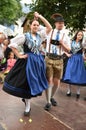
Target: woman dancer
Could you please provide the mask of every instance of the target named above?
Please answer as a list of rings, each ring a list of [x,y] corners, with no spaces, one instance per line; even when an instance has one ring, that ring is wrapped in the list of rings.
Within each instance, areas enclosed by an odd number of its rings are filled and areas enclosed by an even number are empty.
[[[8,74],[6,78],[4,83],[3,90],[10,94],[11,94],[18,97],[24,98],[25,100],[26,107],[25,108],[24,115],[27,116],[30,114],[30,99],[31,97],[35,97],[42,94],[40,93],[44,92],[42,91],[48,88],[48,84],[46,78],[46,71],[44,59],[44,56],[42,56],[41,51],[42,46],[41,48],[42,42],[46,39],[44,39],[47,33],[48,34],[51,30],[52,28],[48,21],[41,15],[35,11],[34,16],[36,18],[31,21],[30,22],[30,32],[29,32],[24,35],[20,35],[11,40],[11,44],[8,46],[11,47],[16,56],[19,58],[12,69]],[[45,30],[40,31],[40,34],[38,34],[39,23],[37,19],[39,19],[45,24],[46,28]],[[25,54],[20,54],[17,49],[19,44],[24,46],[24,50]]]
[[[80,85],[86,85],[86,70],[84,64],[84,62],[82,54],[82,47],[83,33],[82,31],[78,31],[75,35],[72,41],[71,46],[71,54],[69,60],[68,60],[66,69],[63,79],[63,81],[69,84],[68,90],[67,92],[67,96],[71,96],[71,84],[76,85],[77,85],[77,89],[76,98],[78,99],[80,96]]]

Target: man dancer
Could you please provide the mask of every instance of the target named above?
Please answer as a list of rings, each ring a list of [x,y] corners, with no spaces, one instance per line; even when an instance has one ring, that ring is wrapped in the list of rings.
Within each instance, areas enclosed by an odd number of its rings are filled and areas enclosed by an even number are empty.
[[[52,32],[48,35],[47,42],[47,46],[46,50],[47,48],[46,64],[46,74],[49,85],[49,87],[46,92],[47,103],[44,108],[44,109],[48,111],[50,110],[52,105],[55,106],[57,106],[57,102],[55,101],[54,96],[58,87],[60,86],[60,79],[62,78],[63,70],[63,56],[64,52],[69,52],[70,50],[70,40],[69,38],[65,33],[63,29],[64,27],[64,19],[62,15],[57,13],[55,14],[53,14],[52,17],[54,19],[55,25],[55,29],[51,31]]]

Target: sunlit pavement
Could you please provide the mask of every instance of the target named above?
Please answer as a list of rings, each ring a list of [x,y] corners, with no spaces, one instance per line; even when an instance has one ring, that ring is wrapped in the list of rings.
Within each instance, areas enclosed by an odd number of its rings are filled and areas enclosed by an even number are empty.
[[[43,108],[46,103],[45,93],[40,97],[35,98],[31,99],[31,113],[30,117],[24,117],[23,113],[24,111],[24,103],[20,100],[22,99],[14,97],[10,95],[9,95],[2,90],[2,85],[0,85],[0,130],[86,130],[86,101],[84,101],[84,97],[86,96],[86,87],[81,88],[81,96],[79,100],[77,102],[76,97],[76,90],[74,86],[72,88],[72,92],[73,92],[71,97],[67,97],[66,94],[66,84],[61,84],[61,86],[57,92],[55,98],[58,102],[58,106],[56,107],[52,107],[51,111],[49,112],[45,111],[44,108]]]

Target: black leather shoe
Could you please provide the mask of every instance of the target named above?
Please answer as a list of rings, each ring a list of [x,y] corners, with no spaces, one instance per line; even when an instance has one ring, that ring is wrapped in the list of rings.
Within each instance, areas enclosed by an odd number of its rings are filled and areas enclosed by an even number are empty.
[[[86,102],[86,97],[84,99]]]
[[[57,103],[54,98],[51,98],[51,102],[52,106],[57,106]]]
[[[30,116],[31,108],[29,112],[25,112],[24,110],[24,116]]]
[[[51,103],[47,103],[44,108],[46,111],[50,111],[51,109]]]
[[[70,93],[66,93],[67,96],[70,97],[71,97],[71,91]]]
[[[79,99],[80,98],[80,94],[76,94],[76,99]]]

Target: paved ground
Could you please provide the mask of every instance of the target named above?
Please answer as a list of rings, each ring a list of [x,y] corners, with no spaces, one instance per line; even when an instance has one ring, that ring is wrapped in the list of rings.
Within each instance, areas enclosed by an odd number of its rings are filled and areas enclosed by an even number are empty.
[[[0,85],[0,130],[86,130],[86,101],[83,100],[83,99],[86,95],[86,88],[81,88],[81,96],[79,100],[77,102],[76,99],[75,94],[76,91],[74,85],[72,88],[73,93],[71,97],[67,97],[66,94],[66,86],[65,84],[61,84],[61,86],[59,90],[56,94],[56,98],[58,102],[59,103],[57,107],[52,107],[52,110],[49,112],[44,111],[44,109],[43,108],[46,102],[45,96],[44,92],[43,95],[40,97],[36,97],[38,98],[31,99],[31,116],[29,117],[25,117],[23,116],[24,106],[20,98],[17,98],[10,95],[2,91],[2,85]]]

